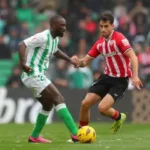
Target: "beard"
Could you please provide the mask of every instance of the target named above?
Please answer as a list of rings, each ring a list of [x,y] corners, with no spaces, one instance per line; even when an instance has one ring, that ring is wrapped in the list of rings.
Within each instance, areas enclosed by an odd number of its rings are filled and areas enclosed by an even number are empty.
[[[55,30],[55,35],[57,35],[59,37],[63,37],[64,33],[62,30],[57,30],[56,32]]]
[[[59,37],[63,37],[64,33],[59,33],[58,35]]]

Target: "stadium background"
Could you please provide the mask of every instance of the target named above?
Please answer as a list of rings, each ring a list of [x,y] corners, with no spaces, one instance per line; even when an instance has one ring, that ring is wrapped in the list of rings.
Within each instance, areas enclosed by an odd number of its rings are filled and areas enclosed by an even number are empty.
[[[17,45],[22,40],[34,34],[49,28],[48,18],[56,14],[64,16],[67,21],[67,30],[63,38],[60,39],[59,48],[70,56],[76,54],[80,59],[84,56],[99,36],[99,32],[97,24],[97,20],[100,13],[106,10],[112,11],[115,17],[115,29],[123,33],[128,38],[136,53],[139,61],[139,75],[144,84],[143,90],[139,92],[130,85],[129,90],[123,99],[117,102],[116,107],[121,111],[127,112],[129,122],[144,123],[150,123],[150,111],[149,107],[150,101],[150,0],[137,1],[133,0],[62,0],[31,0],[33,1],[25,0],[1,0],[0,3],[0,123],[7,123],[14,122],[16,123],[35,122],[35,117],[41,106],[38,102],[36,102],[29,90],[25,88],[20,79],[21,70],[18,65]],[[64,96],[67,104],[76,121],[78,120],[78,115],[80,103],[83,98],[88,88],[95,79],[102,73],[104,66],[103,58],[100,57],[93,61],[92,65],[88,67],[80,69],[76,69],[71,66],[65,61],[52,58],[49,69],[47,73],[48,78],[57,86]],[[108,121],[110,120],[99,115],[99,114],[95,105],[92,109],[91,121]],[[52,112],[49,122],[59,120],[53,111]]]

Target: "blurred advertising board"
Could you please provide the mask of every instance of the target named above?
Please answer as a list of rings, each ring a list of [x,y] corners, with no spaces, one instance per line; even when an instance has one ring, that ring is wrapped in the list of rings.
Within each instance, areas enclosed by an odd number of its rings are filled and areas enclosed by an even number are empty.
[[[1,86],[0,91],[0,123],[8,123],[12,122],[20,124],[22,124],[26,122],[34,123],[39,110],[41,109],[41,106],[39,102],[34,98],[32,94],[28,89],[24,88],[15,89],[3,88]],[[148,95],[150,92],[145,90],[141,93],[137,91],[128,90],[122,100],[118,100],[114,106],[117,109],[121,112],[123,112],[127,114],[127,121],[138,122],[150,122],[150,111],[149,107],[150,101],[150,95]],[[87,91],[85,90],[79,90],[63,88],[59,88],[60,91],[64,97],[67,105],[75,121],[78,121],[80,106],[82,100],[85,96]],[[102,121],[110,121],[112,120],[99,114],[98,110],[97,108],[98,104],[95,104],[91,109],[91,121],[95,122],[98,121],[98,122]],[[46,123],[50,123],[54,121],[60,121],[60,120],[56,113],[54,107],[49,116],[48,122]]]

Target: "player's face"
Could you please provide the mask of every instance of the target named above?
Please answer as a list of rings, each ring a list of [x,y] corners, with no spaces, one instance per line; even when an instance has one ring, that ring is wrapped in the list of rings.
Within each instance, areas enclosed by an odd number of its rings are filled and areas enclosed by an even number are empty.
[[[64,33],[66,30],[66,20],[62,18],[60,18],[57,23],[55,30],[56,34],[58,35],[56,36],[63,37]]]
[[[101,36],[105,38],[109,38],[109,37],[114,29],[114,25],[112,23],[111,25],[109,21],[103,22],[105,21],[100,21],[100,30]]]

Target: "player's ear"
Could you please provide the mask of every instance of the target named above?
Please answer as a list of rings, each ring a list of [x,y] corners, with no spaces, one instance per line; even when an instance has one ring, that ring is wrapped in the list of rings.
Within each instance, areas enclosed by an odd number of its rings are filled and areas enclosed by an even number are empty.
[[[51,28],[55,28],[55,27],[52,23],[50,26]]]
[[[50,23],[50,27],[53,28],[55,28],[55,24],[54,23]]]

